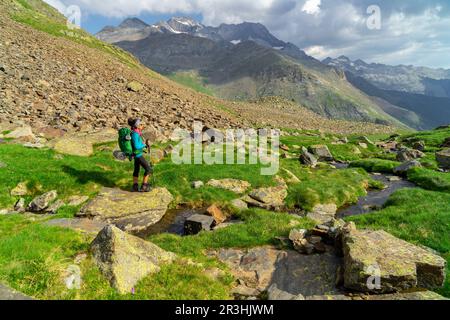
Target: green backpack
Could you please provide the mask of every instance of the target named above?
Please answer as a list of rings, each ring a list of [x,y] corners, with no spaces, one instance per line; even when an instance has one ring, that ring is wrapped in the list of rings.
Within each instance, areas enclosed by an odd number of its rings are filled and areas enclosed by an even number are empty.
[[[119,137],[118,142],[121,152],[122,152],[127,156],[130,161],[132,160],[134,154],[131,139],[131,133],[132,133],[131,129],[127,128],[123,128],[119,130]]]

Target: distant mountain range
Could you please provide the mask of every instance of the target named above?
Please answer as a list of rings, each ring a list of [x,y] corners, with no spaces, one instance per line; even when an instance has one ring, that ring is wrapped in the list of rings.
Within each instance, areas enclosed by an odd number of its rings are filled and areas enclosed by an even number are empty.
[[[425,68],[403,67],[394,67],[367,64],[360,60],[355,62],[343,57],[336,59],[329,58],[322,62],[311,57],[295,45],[278,39],[263,25],[258,23],[224,24],[217,27],[206,26],[192,19],[183,17],[176,17],[166,21],[150,25],[137,18],[126,19],[117,27],[106,27],[97,34],[97,38],[116,45],[132,53],[145,65],[184,84],[222,98],[233,100],[252,100],[272,96],[281,96],[308,108],[319,114],[330,118],[372,122],[384,124],[406,125],[418,129],[427,129],[450,121],[450,117],[444,119],[427,115],[427,105],[411,103],[412,95],[406,99],[406,105],[397,105],[405,101],[384,94],[387,89],[405,93],[424,94],[433,94],[436,99],[448,99],[449,89],[448,70],[436,70]],[[381,91],[367,89],[367,85],[362,84],[363,80]],[[439,101],[438,111],[445,107],[446,101]],[[438,100],[429,100],[434,104]]]
[[[424,67],[404,66],[392,66],[373,63],[369,64],[361,60],[353,61],[343,55],[336,59],[326,58],[323,63],[337,68],[346,71],[346,77],[354,86],[369,95],[381,99],[390,104],[405,109],[409,112],[404,112],[405,117],[398,114],[399,108],[395,109],[396,117],[411,127],[419,129],[426,129],[433,128],[440,125],[450,123],[450,70],[442,69],[433,69]],[[392,115],[393,108],[383,109]],[[414,112],[415,116],[411,117],[410,112]]]

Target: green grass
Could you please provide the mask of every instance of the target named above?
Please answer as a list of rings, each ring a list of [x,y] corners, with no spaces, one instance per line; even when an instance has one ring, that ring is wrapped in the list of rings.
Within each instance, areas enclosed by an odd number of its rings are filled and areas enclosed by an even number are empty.
[[[445,192],[450,193],[450,174],[446,173],[437,172],[432,170],[420,168],[416,168],[408,172],[408,180],[412,181],[422,188],[428,190]]]
[[[444,140],[450,136],[450,128],[446,128],[448,129],[433,130],[431,131],[417,132],[403,136],[402,135],[401,141],[403,141],[408,138],[416,138],[417,140],[421,140],[425,142],[427,148],[434,147],[434,148],[438,148],[443,144]]]
[[[0,145],[0,160],[7,164],[6,168],[0,169],[0,207],[11,207],[18,198],[10,197],[10,192],[19,182],[27,182],[30,193],[25,200],[30,200],[35,196],[51,190],[56,190],[61,198],[65,199],[73,195],[83,195],[92,196],[96,194],[102,186],[111,187],[122,187],[126,188],[131,184],[132,164],[125,162],[117,162],[113,160],[110,152],[97,152],[94,156],[87,158],[63,155],[61,160],[53,150],[35,150],[16,145]]]
[[[348,218],[349,221],[355,221],[360,228],[367,228],[375,230],[382,229],[398,237],[410,242],[423,245],[431,248],[441,253],[447,260],[447,280],[444,288],[438,292],[450,298],[450,195],[446,193],[435,192],[418,189],[406,189],[397,192],[390,198],[384,209],[378,212],[366,215]]]
[[[287,205],[292,208],[299,207],[306,210],[311,210],[316,204],[328,204],[333,203],[340,207],[349,204],[357,202],[359,197],[366,195],[366,191],[370,186],[375,187],[379,187],[379,185],[375,184],[365,171],[361,169],[346,169],[342,170],[326,169],[319,169],[299,168],[297,163],[290,161],[290,166],[284,165],[301,180],[301,183],[291,185],[288,192]]]
[[[360,160],[354,161],[350,163],[350,167],[357,168],[362,168],[369,172],[392,173],[393,173],[393,169],[400,165],[400,163],[395,161],[380,159],[362,159],[364,160]]]
[[[190,88],[200,93],[207,94],[205,95],[215,96],[215,93],[213,89],[209,88],[202,77],[198,75],[198,73],[194,71],[188,72],[180,72],[174,73],[168,76],[168,78],[180,84]]]
[[[238,213],[235,216],[246,223],[233,225],[227,228],[218,230],[214,232],[203,232],[195,236],[182,237],[169,234],[163,234],[151,236],[150,240],[165,249],[176,253],[185,257],[197,257],[202,255],[207,249],[232,248],[249,248],[271,244],[277,244],[275,237],[284,236],[288,236],[290,231],[294,226],[300,228],[310,228],[314,226],[313,222],[307,219],[302,219],[283,213],[275,213],[256,209]]]

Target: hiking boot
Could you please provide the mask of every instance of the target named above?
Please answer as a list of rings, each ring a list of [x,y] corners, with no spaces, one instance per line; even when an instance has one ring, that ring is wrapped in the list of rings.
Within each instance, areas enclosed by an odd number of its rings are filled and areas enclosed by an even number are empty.
[[[132,190],[132,192],[139,192],[140,190],[139,189],[139,185],[138,184],[134,184]]]
[[[149,184],[143,184],[141,188],[141,192],[150,192],[151,190],[151,188]]]

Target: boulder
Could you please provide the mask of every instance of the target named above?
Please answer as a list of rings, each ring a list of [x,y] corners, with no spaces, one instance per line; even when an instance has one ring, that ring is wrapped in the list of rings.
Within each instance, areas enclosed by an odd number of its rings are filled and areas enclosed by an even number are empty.
[[[184,230],[186,235],[195,235],[203,231],[211,231],[215,224],[215,221],[213,217],[205,215],[201,215],[197,214],[190,217],[185,221]]]
[[[215,179],[208,181],[207,185],[211,187],[218,188],[226,190],[233,192],[237,194],[242,194],[246,192],[251,186],[250,182],[234,179],[230,179],[214,180]]]
[[[21,139],[21,141],[31,141],[35,139],[36,138],[32,131],[32,128],[29,126],[23,126],[18,128],[17,128],[12,131],[6,135],[5,134],[5,138],[10,139]]]
[[[163,188],[156,188],[148,193],[135,193],[124,191],[119,189],[103,188],[100,192],[98,196],[86,204],[77,215],[77,217],[85,217],[115,225],[124,231],[133,232],[138,232],[144,230],[157,223],[163,218],[167,211],[169,204],[173,201],[173,197],[167,189]]]
[[[220,209],[215,205],[213,205],[208,208],[207,209],[207,214],[213,217],[215,221],[215,224],[218,225],[226,221],[227,219],[227,218]]]
[[[441,168],[446,170],[450,170],[450,148],[448,148],[436,153],[436,159],[438,163],[438,164]]]
[[[91,245],[91,250],[96,263],[104,275],[110,282],[111,286],[115,288],[119,293],[124,294],[131,293],[138,281],[151,274],[159,272],[161,264],[173,262],[176,257],[174,254],[163,250],[154,244],[125,233],[111,224],[102,229]]]
[[[310,166],[314,168],[317,165],[318,161],[316,157],[305,149],[303,149],[299,159],[302,164]]]
[[[57,195],[58,196],[56,191],[50,191],[40,196],[35,198],[27,207],[27,211],[31,212],[38,213],[42,212],[49,207],[50,203],[57,199]]]
[[[28,194],[27,182],[20,182],[15,188],[11,190],[10,195],[13,196],[24,196]]]
[[[20,198],[16,203],[14,207],[14,210],[19,213],[22,213],[26,211],[25,199],[24,198]]]
[[[426,146],[424,141],[417,141],[413,143],[412,146],[413,149],[418,150],[422,152],[425,151]]]
[[[326,223],[334,219],[336,215],[338,209],[336,204],[317,204],[312,210],[312,211],[307,214],[307,217],[321,224]]]
[[[85,138],[78,137],[74,136],[66,136],[60,139],[56,139],[53,146],[55,151],[64,154],[84,157],[88,157],[92,155],[94,151],[93,145],[91,143],[87,142]]]
[[[45,210],[46,213],[51,214],[57,214],[58,210],[65,205],[64,201],[60,200],[57,200],[46,209]]]
[[[192,184],[192,188],[195,189],[199,189],[203,187],[204,185],[205,184],[201,181],[194,181]]]
[[[248,203],[249,205],[271,210],[271,209],[275,210],[279,209],[284,206],[284,201],[288,195],[287,188],[283,185],[281,185],[276,187],[262,188],[257,189],[252,191],[249,196],[244,198],[244,201]]]
[[[318,161],[326,161],[324,162],[332,161],[335,159],[326,145],[315,145],[309,147],[309,152],[311,153],[318,158]]]
[[[239,211],[243,211],[248,209],[248,206],[246,202],[240,199],[235,199],[230,202],[232,203],[230,203],[233,208],[239,210]]]
[[[397,155],[397,161],[398,161],[402,162],[411,161],[415,159],[423,158],[425,155],[424,153],[418,150],[408,149],[403,149],[399,151]]]
[[[411,161],[409,161],[405,162],[399,166],[393,169],[394,174],[401,175],[406,175],[408,171],[414,168],[418,168],[422,167],[421,163],[419,161],[415,160]]]
[[[344,285],[347,289],[371,293],[385,293],[408,290],[414,288],[434,289],[442,286],[445,279],[446,261],[441,257],[425,249],[399,239],[383,231],[351,230],[343,234],[344,270]],[[372,284],[375,276],[379,276],[380,288],[369,287],[367,283]]]

